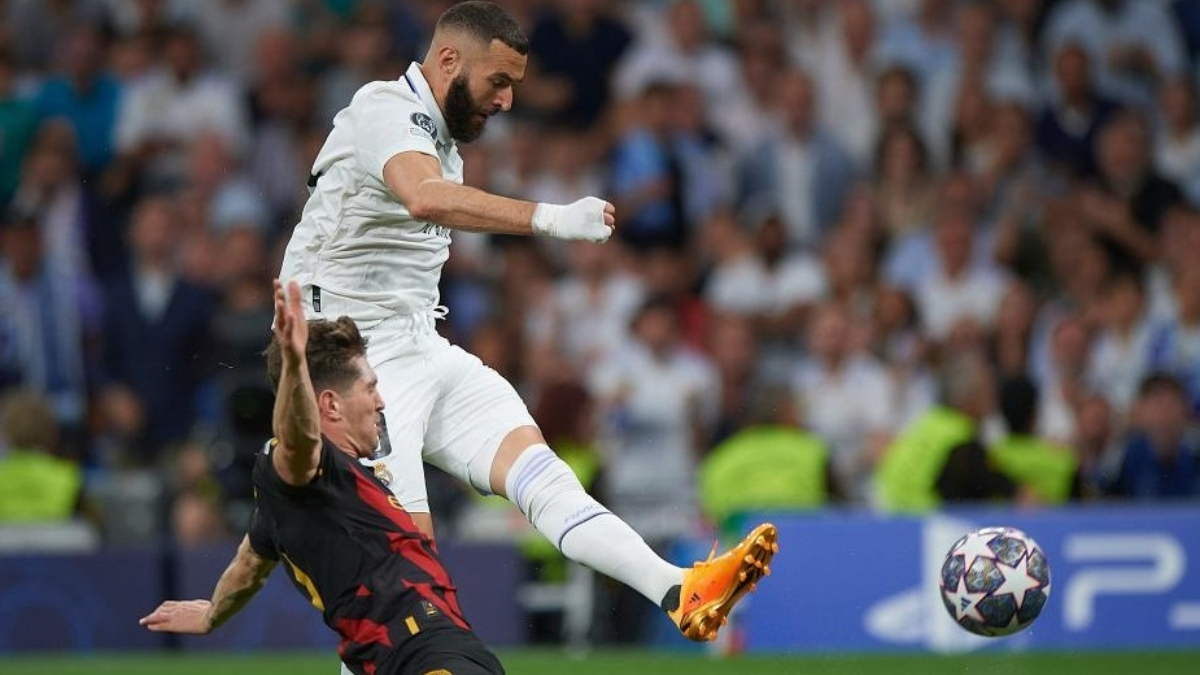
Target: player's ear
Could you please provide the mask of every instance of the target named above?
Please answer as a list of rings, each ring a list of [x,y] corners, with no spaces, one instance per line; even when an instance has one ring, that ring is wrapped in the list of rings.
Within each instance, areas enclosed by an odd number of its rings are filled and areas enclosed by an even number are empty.
[[[456,77],[462,66],[462,51],[454,45],[446,44],[439,49],[437,55],[437,67],[450,78]]]
[[[318,405],[319,411],[322,417],[326,417],[333,420],[337,420],[341,418],[341,398],[336,392],[331,389],[324,389],[318,393]]]

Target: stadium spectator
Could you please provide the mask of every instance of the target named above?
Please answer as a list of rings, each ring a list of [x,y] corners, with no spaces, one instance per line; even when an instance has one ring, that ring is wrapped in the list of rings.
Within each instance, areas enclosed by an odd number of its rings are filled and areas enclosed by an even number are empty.
[[[5,141],[0,147],[0,208],[7,206],[16,188],[21,175],[21,167],[27,150],[33,142],[38,124],[38,117],[35,104],[19,93],[17,79],[20,74],[10,52],[0,49],[0,131]]]
[[[633,110],[615,143],[608,182],[614,202],[624,215],[623,226],[616,232],[624,241],[639,249],[661,245],[683,248],[692,234],[684,210],[684,179],[681,161],[674,143],[672,129],[673,107],[676,102],[677,86],[669,81],[657,80],[648,84],[637,99],[631,103]]]
[[[104,58],[107,42],[99,26],[84,24],[73,28],[58,46],[58,72],[43,83],[35,99],[40,119],[66,118],[73,130],[84,177],[95,179],[113,158],[113,136],[122,94],[121,83],[106,70]]]
[[[714,311],[740,315],[751,319],[760,340],[766,343],[792,343],[812,305],[827,293],[827,285],[823,265],[817,256],[803,249],[789,249],[785,224],[775,211],[748,214],[749,232],[743,232],[730,214],[719,215],[710,221],[708,235],[715,263],[709,272],[704,291],[705,299]]]
[[[1075,412],[1084,396],[1088,393],[1086,371],[1094,335],[1083,314],[1067,314],[1054,326],[1049,340],[1047,369],[1038,383],[1041,404],[1037,416],[1037,435],[1051,441],[1062,443],[1069,442],[1075,432]]]
[[[816,115],[817,89],[812,77],[802,71],[793,69],[782,74],[776,85],[779,109],[782,119],[778,132],[738,158],[739,208],[773,209],[779,216],[785,228],[787,245],[792,250],[817,247],[828,229],[836,224],[855,175],[854,167],[839,142],[818,123]]]
[[[1168,211],[1164,216],[1163,226],[1158,237],[1159,258],[1146,272],[1146,287],[1150,315],[1156,322],[1172,318],[1177,315],[1175,280],[1181,271],[1192,263],[1200,253],[1200,212],[1181,204]]]
[[[551,351],[562,354],[580,368],[588,369],[612,356],[627,339],[629,326],[634,315],[643,302],[644,292],[642,281],[625,269],[619,258],[621,253],[617,248],[586,242],[575,242],[570,245],[570,272],[555,282],[552,294],[532,312],[530,336],[546,344]]]
[[[742,530],[741,516],[751,511],[776,510],[803,511],[821,508],[838,499],[841,495],[826,445],[820,437],[800,426],[788,389],[776,386],[757,388],[749,400],[743,424],[729,437],[715,446],[699,465],[697,475],[701,506],[704,514],[725,538],[736,537]]]
[[[27,523],[44,523],[67,520],[79,514],[83,500],[84,474],[76,459],[66,457],[60,442],[59,425],[49,400],[32,390],[18,389],[6,394],[0,404],[0,426],[7,448],[0,455],[0,524]]]
[[[0,341],[3,346],[0,369],[6,384],[16,384],[46,397],[69,443],[79,443],[88,414],[89,377],[93,362],[89,345],[94,345],[98,332],[94,300],[90,293],[79,287],[80,279],[63,273],[54,266],[37,219],[31,214],[13,211],[5,214],[0,236],[0,252],[3,264],[0,270]]]
[[[954,57],[938,65],[924,85],[921,107],[923,126],[940,166],[944,166],[949,158],[950,142],[949,132],[954,116],[955,105],[963,88],[979,86],[989,99],[1032,103],[1036,94],[1027,70],[999,53],[998,3],[972,1],[958,4],[955,10]]]
[[[1095,140],[1100,129],[1118,109],[1118,103],[1095,88],[1092,74],[1093,64],[1086,50],[1079,43],[1069,42],[1055,49],[1049,60],[1053,66],[1053,85],[1035,123],[1035,137],[1038,148],[1049,159],[1053,166],[1069,177],[1090,177],[1096,170]]]
[[[682,340],[675,307],[668,299],[651,295],[635,314],[629,343],[591,371],[589,388],[599,401],[600,414],[604,422],[601,445],[606,462],[605,482],[602,487],[614,512],[631,524],[647,541],[663,544],[692,531],[698,513],[694,477],[696,463],[712,431],[711,426],[720,398],[717,374],[708,358],[688,347]]]
[[[986,449],[982,441],[982,424],[995,412],[996,396],[994,377],[981,354],[968,352],[953,354],[940,369],[940,403],[931,407],[898,434],[884,451],[875,475],[876,500],[879,507],[888,512],[921,512],[934,509],[946,502],[972,501],[1002,499],[1012,496],[1012,484],[988,465]]]
[[[5,32],[11,44],[19,66],[35,73],[45,72],[50,66],[54,55],[53,50],[75,27],[82,25],[105,27],[109,19],[107,4],[104,0],[14,0],[3,7]]]
[[[111,241],[112,234],[109,230],[109,216],[90,190],[85,178],[80,171],[74,134],[66,120],[52,120],[41,125],[33,145],[27,152],[20,183],[12,202],[15,208],[35,215],[44,242],[47,261],[56,273],[83,285],[91,282],[95,271],[101,271],[119,263],[123,255],[119,246]]]
[[[884,230],[889,237],[898,238],[930,226],[933,216],[937,185],[928,149],[917,130],[906,124],[897,124],[884,129],[877,144],[873,166],[873,196]]]
[[[1155,327],[1149,340],[1149,369],[1169,372],[1179,379],[1192,404],[1194,414],[1200,414],[1200,270],[1193,263],[1179,270],[1174,281],[1176,314]]]
[[[261,36],[270,30],[285,26],[290,22],[293,2],[286,0],[206,0],[202,2],[189,2],[176,18],[193,23],[202,44],[213,65],[242,84],[249,80],[253,60],[252,56]],[[348,35],[348,41],[354,39]]]
[[[1118,496],[1142,500],[1181,499],[1200,495],[1200,443],[1190,422],[1188,394],[1180,381],[1168,375],[1156,373],[1146,378],[1141,387],[1130,431],[1124,442],[1122,463],[1114,486]]]
[[[175,188],[184,173],[185,148],[202,133],[217,133],[235,154],[245,152],[249,138],[247,111],[238,89],[229,76],[220,71],[209,69],[194,27],[176,23],[163,39],[163,66],[131,85],[123,101],[117,120],[115,143],[121,159],[146,188]]]
[[[1097,81],[1102,90],[1128,104],[1143,106],[1153,101],[1153,91],[1158,82],[1184,72],[1185,55],[1179,32],[1173,23],[1169,13],[1161,3],[1130,0],[1064,0],[1052,9],[1047,17],[1043,40],[1046,49],[1053,52],[1066,43],[1078,43],[1085,49],[1091,62],[1097,65]]]
[[[975,254],[975,214],[962,206],[944,203],[939,205],[934,229],[936,271],[916,286],[915,297],[924,326],[930,338],[936,341],[945,339],[958,323],[968,321],[983,329],[991,329],[1008,280],[1001,271],[979,260]]]
[[[627,99],[638,97],[655,82],[690,83],[704,91],[706,101],[719,100],[732,95],[740,95],[741,90],[736,55],[712,36],[707,25],[702,4],[699,0],[677,0],[659,7],[663,13],[661,26],[642,31],[628,50],[616,65],[613,74],[613,86],[618,96]]]
[[[1200,106],[1197,97],[1196,83],[1187,76],[1180,76],[1163,83],[1159,91],[1159,116],[1154,153],[1155,167],[1161,175],[1181,188],[1192,206],[1200,205]]]
[[[1108,281],[1104,295],[1096,310],[1094,320],[1100,325],[1088,358],[1086,381],[1092,390],[1104,392],[1119,418],[1123,418],[1133,404],[1139,385],[1149,370],[1151,351],[1152,326],[1145,310],[1145,296],[1142,276],[1134,274],[1117,273]]]
[[[879,122],[876,116],[877,77],[882,66],[876,43],[877,20],[873,4],[868,0],[847,0],[836,4],[833,28],[824,32],[825,38],[813,51],[818,58],[815,62],[804,65],[812,70],[817,89],[818,120],[837,137],[852,159],[856,167],[867,167],[878,135]]]
[[[121,462],[136,465],[155,464],[169,445],[187,440],[196,417],[199,387],[211,373],[211,323],[214,301],[209,291],[195,286],[182,278],[179,260],[178,217],[174,204],[164,197],[149,197],[138,203],[130,227],[131,260],[127,269],[105,282],[104,368],[103,387],[100,394],[108,428],[127,444],[119,449]]]
[[[847,497],[855,502],[866,503],[876,460],[885,444],[896,429],[896,417],[894,385],[883,365],[853,338],[854,323],[847,307],[830,303],[816,307],[808,323],[806,351],[791,381],[791,393],[797,409],[796,418],[828,448],[831,468]]]
[[[712,443],[719,443],[737,430],[746,425],[747,408],[753,395],[763,384],[764,376],[760,368],[758,355],[759,349],[751,321],[743,317],[731,314],[719,314],[714,317],[707,351],[719,378],[720,404],[713,425]]]
[[[954,62],[956,58],[956,8],[952,0],[917,0],[915,12],[910,16],[902,16],[888,23],[887,28],[881,36],[879,46],[883,59],[890,63],[901,65],[910,70],[921,87],[926,86],[936,75],[939,70]]]
[[[779,23],[775,20],[759,19],[739,30],[737,43],[740,73],[745,96],[724,99],[718,107],[705,100],[702,111],[710,121],[719,141],[735,156],[757,146],[766,138],[777,132],[780,121],[777,100],[778,75],[787,68],[787,57],[784,44],[785,36]]]
[[[377,16],[373,21],[366,17],[356,17],[343,31],[343,36],[336,44],[335,60],[322,75],[317,114],[319,120],[331,120],[341,109],[345,107],[358,89],[368,82],[380,79],[392,79],[393,65],[390,58],[392,47],[387,25],[380,23]]]
[[[571,0],[567,2],[544,4],[530,34],[530,65],[523,96],[533,113],[542,116],[551,124],[560,124],[583,130],[592,128],[608,110],[611,97],[611,73],[633,42],[633,36],[619,14],[599,0]]]
[[[988,457],[998,471],[1008,477],[1016,486],[1023,500],[1046,505],[1056,505],[1078,496],[1077,474],[1078,460],[1070,448],[1045,441],[1035,435],[1038,391],[1032,381],[1024,376],[1003,379],[999,386],[999,406],[1007,427],[1007,433],[1002,439],[988,446]]]
[[[990,336],[990,359],[997,373],[1002,379],[1024,374],[1028,367],[1033,327],[1036,316],[1037,300],[1028,284],[1017,280],[1008,285],[997,311],[995,327]]]
[[[1118,430],[1119,425],[1106,398],[1102,395],[1093,393],[1087,396],[1078,407],[1076,432],[1072,442],[1072,449],[1079,464],[1077,479],[1080,499],[1090,501],[1105,499],[1111,494],[1122,457],[1121,446]]]
[[[1123,109],[1107,121],[1098,136],[1098,174],[1095,181],[1083,188],[1080,203],[1087,223],[1104,244],[1116,267],[1137,267],[1153,259],[1156,254],[1155,237],[1161,228],[1164,215],[1172,206],[1183,200],[1178,186],[1159,175],[1152,165],[1152,141],[1147,119],[1142,114],[1131,109]]]

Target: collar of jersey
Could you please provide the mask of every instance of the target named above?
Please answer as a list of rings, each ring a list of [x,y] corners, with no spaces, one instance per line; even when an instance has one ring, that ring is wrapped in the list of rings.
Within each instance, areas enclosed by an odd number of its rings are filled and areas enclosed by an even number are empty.
[[[417,62],[412,62],[403,77],[403,78],[417,95],[434,121],[438,131],[437,145],[445,145],[453,142],[446,125],[444,118],[431,89],[423,75]]]

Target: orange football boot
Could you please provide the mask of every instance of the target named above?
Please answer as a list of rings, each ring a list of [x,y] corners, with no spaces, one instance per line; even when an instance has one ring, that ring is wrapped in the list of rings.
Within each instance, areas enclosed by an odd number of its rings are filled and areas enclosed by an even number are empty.
[[[679,606],[667,613],[687,638],[696,641],[712,641],[716,636],[718,631],[728,620],[728,616],[735,605],[744,595],[754,590],[758,581],[770,573],[769,562],[778,550],[777,529],[773,524],[765,523],[755,528],[735,547],[715,558],[716,544],[706,561],[695,563],[691,569],[685,571],[680,593]]]

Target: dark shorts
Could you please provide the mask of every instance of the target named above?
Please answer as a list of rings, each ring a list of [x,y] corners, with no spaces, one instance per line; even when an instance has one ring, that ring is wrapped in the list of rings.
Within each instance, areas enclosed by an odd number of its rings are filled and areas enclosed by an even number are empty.
[[[451,625],[421,632],[404,641],[378,668],[376,675],[505,675],[504,669],[499,660],[474,633]]]

